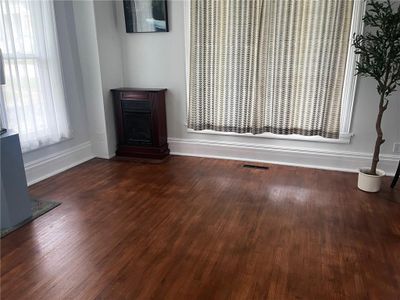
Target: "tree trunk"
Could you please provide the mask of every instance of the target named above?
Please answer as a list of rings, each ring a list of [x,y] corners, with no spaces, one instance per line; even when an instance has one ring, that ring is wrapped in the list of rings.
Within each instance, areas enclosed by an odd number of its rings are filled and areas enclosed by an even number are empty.
[[[382,119],[384,111],[386,110],[387,106],[388,103],[384,104],[385,97],[383,92],[381,96],[380,102],[379,105],[379,111],[378,116],[376,122],[376,127],[377,137],[375,145],[372,163],[370,171],[371,176],[372,175],[377,175],[376,171],[379,160],[380,149],[381,145],[386,141],[383,138],[383,132],[381,126]]]

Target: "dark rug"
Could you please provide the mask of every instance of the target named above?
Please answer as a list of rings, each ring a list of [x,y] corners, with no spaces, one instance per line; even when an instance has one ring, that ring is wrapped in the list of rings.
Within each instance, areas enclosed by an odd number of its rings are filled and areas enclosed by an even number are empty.
[[[1,230],[1,238],[5,237],[5,236],[26,224],[46,213],[61,204],[60,202],[51,201],[43,200],[31,199],[32,207],[32,216],[29,218],[12,227],[7,228]]]

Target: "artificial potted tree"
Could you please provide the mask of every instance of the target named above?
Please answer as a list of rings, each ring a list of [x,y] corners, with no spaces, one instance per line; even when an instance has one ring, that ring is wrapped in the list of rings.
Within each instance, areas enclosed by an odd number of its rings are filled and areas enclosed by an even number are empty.
[[[377,85],[377,91],[379,95],[379,109],[375,125],[377,134],[371,167],[359,169],[358,184],[359,189],[369,192],[376,192],[380,190],[381,180],[385,173],[377,168],[379,160],[380,147],[385,142],[381,125],[383,115],[389,104],[389,97],[396,89],[400,84],[400,4],[396,9],[390,0],[382,1],[371,0],[367,4],[367,10],[363,20],[368,29],[367,33],[354,36],[353,45],[355,48],[355,52],[359,57],[356,69],[358,75],[375,78]]]

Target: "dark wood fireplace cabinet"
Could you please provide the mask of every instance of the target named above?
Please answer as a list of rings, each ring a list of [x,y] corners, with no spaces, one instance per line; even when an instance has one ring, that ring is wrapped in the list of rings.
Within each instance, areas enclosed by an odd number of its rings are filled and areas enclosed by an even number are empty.
[[[140,158],[161,160],[165,158],[169,155],[169,150],[167,140],[166,111],[165,106],[165,95],[166,89],[149,89],[127,88],[112,89],[114,105],[117,134],[117,149],[116,153],[117,157],[131,157]]]

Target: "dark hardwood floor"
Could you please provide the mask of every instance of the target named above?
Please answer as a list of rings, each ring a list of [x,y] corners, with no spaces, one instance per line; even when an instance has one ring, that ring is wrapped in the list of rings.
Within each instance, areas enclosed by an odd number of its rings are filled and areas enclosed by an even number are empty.
[[[1,240],[1,299],[258,299],[400,299],[400,203],[400,189],[389,189],[390,178],[385,179],[383,191],[377,194],[369,194],[356,189],[356,174],[272,165],[268,170],[241,168],[242,162],[183,157],[172,157],[164,164],[144,164],[132,162],[95,159],[39,183],[30,188],[31,196],[59,201],[63,204]]]

